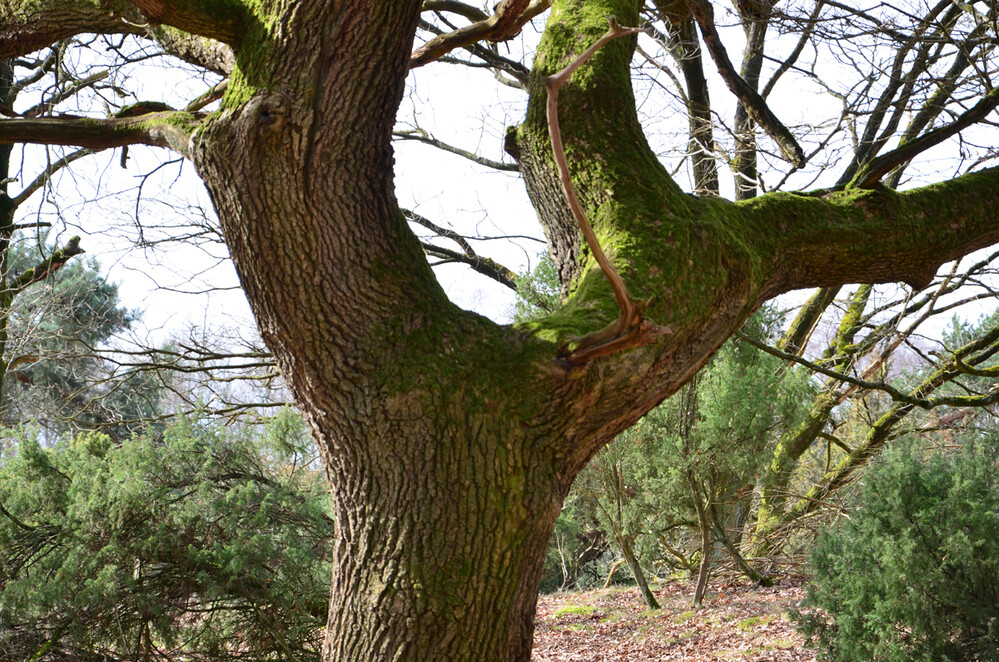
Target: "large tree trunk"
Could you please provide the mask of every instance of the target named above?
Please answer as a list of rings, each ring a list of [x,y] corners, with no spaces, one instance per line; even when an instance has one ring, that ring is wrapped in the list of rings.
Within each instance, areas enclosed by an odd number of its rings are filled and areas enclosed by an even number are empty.
[[[542,432],[510,425],[509,414],[450,417],[426,409],[413,424],[358,427],[359,436],[384,439],[380,453],[375,448],[362,469],[334,478],[338,529],[331,608],[324,656],[332,660],[527,660],[530,656],[536,598],[548,542],[563,499],[550,463],[531,457],[534,450],[547,444]]]
[[[323,40],[317,52],[298,52],[299,42],[289,42],[277,57],[299,69],[319,57],[326,78],[304,80],[302,90],[258,91],[249,102],[226,111],[207,127],[194,158],[217,207],[233,258],[261,329],[317,438],[333,492],[337,527],[332,597],[324,658],[341,662],[377,660],[527,660],[530,654],[537,589],[550,535],[571,479],[558,471],[556,447],[569,415],[542,407],[552,376],[534,367],[538,350],[551,351],[547,343],[525,342],[522,335],[452,306],[438,285],[394,200],[389,139],[411,44],[397,34],[411,34],[419,2],[380,6],[385,23],[367,34],[359,27],[362,8],[302,10],[291,33],[335,22],[339,31]],[[395,55],[395,70],[369,67],[369,50]]]

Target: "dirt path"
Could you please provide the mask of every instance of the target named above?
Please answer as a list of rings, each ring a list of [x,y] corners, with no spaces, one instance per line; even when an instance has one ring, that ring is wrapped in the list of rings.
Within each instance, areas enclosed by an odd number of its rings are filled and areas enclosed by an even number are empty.
[[[610,589],[542,597],[539,601],[533,662],[605,661],[610,662],[706,661],[815,662],[815,653],[802,647],[803,640],[785,613],[805,596],[799,580],[785,580],[770,588],[754,588],[738,584],[711,585],[702,610],[694,611],[689,607],[694,585],[682,582],[667,584],[656,590],[656,596],[663,608],[659,611],[648,611],[635,589]]]

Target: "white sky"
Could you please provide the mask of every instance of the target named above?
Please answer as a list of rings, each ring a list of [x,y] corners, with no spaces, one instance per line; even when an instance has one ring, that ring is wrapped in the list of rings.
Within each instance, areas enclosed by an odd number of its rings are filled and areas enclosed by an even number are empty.
[[[120,149],[92,157],[59,177],[55,194],[46,199],[39,195],[22,209],[23,216],[54,222],[56,232],[84,235],[83,246],[106,267],[111,280],[118,283],[125,304],[144,311],[143,321],[157,343],[187,325],[253,324],[222,245],[210,246],[211,259],[198,249],[175,243],[161,249],[135,249],[138,217],[147,240],[178,233],[175,227],[202,213],[211,214],[209,200],[189,163],[160,164],[176,157],[166,151],[132,147],[127,170],[119,166]],[[542,233],[521,181],[514,173],[496,172],[417,142],[396,142],[397,187],[400,204],[462,234],[476,236],[523,235],[540,238]],[[501,153],[505,127],[522,121],[527,93],[498,84],[489,71],[434,63],[413,72],[399,115],[400,129],[417,124],[440,140],[495,160],[511,161]],[[636,83],[636,94],[650,143],[671,170],[686,144],[687,121],[680,102],[667,91],[673,84],[661,73],[646,67]],[[455,303],[501,321],[508,321],[514,298],[508,289],[459,265],[438,269],[442,284]],[[788,126],[814,120],[815,112],[834,117],[839,103],[818,87],[789,79],[768,101]],[[156,69],[154,76],[138,69],[128,82],[138,100],[161,99],[179,108],[205,88],[183,74]],[[534,241],[487,241],[474,243],[476,250],[517,271],[527,269],[544,246]],[[711,97],[723,120],[727,122],[736,101],[715,76],[711,76]],[[731,56],[737,60],[742,47],[742,29],[728,29],[724,34]],[[812,188],[833,183],[813,174],[793,177],[789,185]],[[529,26],[522,37],[507,45],[515,52],[538,39],[537,28]],[[641,47],[651,54],[662,53],[654,41],[642,36]],[[929,179],[949,176],[934,173],[934,160],[921,160]],[[720,174],[724,193],[731,190],[731,176],[723,169]],[[937,153],[953,169],[952,147]],[[819,134],[801,140],[807,153]],[[778,179],[760,164],[769,185]],[[682,186],[690,187],[682,170],[677,177]],[[760,138],[761,147],[771,149],[768,137]],[[208,294],[193,294],[209,287],[220,288]],[[706,70],[713,72],[713,63],[705,61]],[[826,175],[838,176],[842,166]]]

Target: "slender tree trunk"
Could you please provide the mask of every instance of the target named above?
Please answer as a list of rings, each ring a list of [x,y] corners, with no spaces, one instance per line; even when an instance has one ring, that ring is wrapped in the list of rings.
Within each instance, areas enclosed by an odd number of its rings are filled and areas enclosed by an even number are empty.
[[[622,496],[625,488],[620,467],[616,462],[607,467],[607,482],[611,485],[616,503],[616,510],[614,514],[606,513],[610,521],[614,537],[620,549],[622,557],[632,574],[647,605],[650,609],[659,609],[660,607],[654,595],[650,589],[646,578],[639,562],[635,555],[632,543],[632,537],[626,533],[624,529]]]
[[[711,524],[707,511],[708,505],[701,500],[701,492],[693,475],[689,474],[688,479],[698,521],[701,539],[701,556],[695,592],[692,603],[694,607],[701,607],[709,578],[712,552],[712,546]]]
[[[612,583],[614,576],[621,565],[625,564],[625,559],[621,558],[614,561],[609,570],[607,576],[603,585],[603,588],[606,589],[610,587]]]
[[[718,539],[729,553],[738,568],[745,576],[753,581],[769,586],[773,583],[755,568],[744,558],[739,550],[739,538],[741,538],[741,527],[745,524],[745,520],[740,516],[736,519],[739,530],[735,536],[729,536],[717,508],[709,505],[710,518],[713,524],[715,533]],[[741,510],[742,505],[740,501],[739,506]]]
[[[734,133],[736,142],[735,157],[735,184],[736,200],[746,200],[756,197],[759,187],[758,159],[755,134],[755,125],[742,103],[736,106],[734,125]],[[743,78],[754,90],[758,90],[763,61],[766,34],[770,19],[770,0],[750,0],[738,3],[740,16],[744,25],[747,41],[740,74]]]
[[[619,535],[618,540],[622,553],[623,558],[627,564],[634,578],[645,603],[649,609],[659,609],[661,608],[654,594],[649,587],[647,579],[642,568],[634,553],[630,540],[623,535]]]
[[[10,158],[13,148],[13,144],[0,144],[0,421],[6,412],[6,401],[3,394],[8,369],[7,354],[9,316],[15,294],[8,288],[10,241],[14,231],[15,204],[8,192],[8,180],[10,176]],[[11,87],[14,81],[13,61],[9,60],[0,60],[0,106],[8,108],[11,104]]]
[[[699,195],[719,195],[719,186],[709,91],[704,71],[700,44],[694,19],[684,3],[656,0],[655,5],[661,16],[666,22],[671,38],[669,44],[674,59],[683,74],[686,87],[689,128],[688,151],[692,160],[694,179],[694,192]]]

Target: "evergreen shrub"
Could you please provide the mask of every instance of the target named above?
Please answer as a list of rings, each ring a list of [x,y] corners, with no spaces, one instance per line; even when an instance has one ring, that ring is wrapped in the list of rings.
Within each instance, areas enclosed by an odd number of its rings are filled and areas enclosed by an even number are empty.
[[[902,446],[889,452],[868,471],[862,490],[862,505],[839,525],[820,536],[812,554],[813,578],[805,606],[811,608],[799,615],[800,627],[824,659],[842,662],[999,661],[999,443],[979,440],[957,449],[920,452],[913,446]]]

